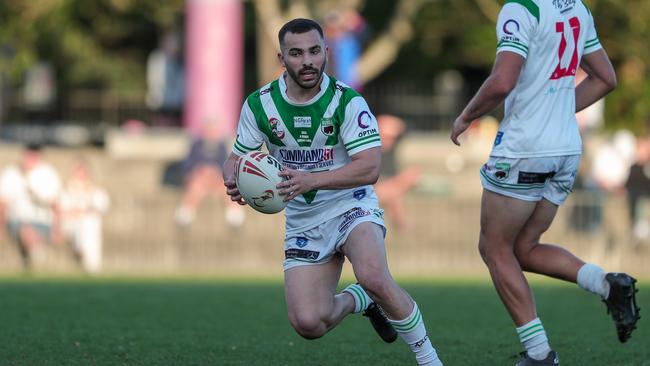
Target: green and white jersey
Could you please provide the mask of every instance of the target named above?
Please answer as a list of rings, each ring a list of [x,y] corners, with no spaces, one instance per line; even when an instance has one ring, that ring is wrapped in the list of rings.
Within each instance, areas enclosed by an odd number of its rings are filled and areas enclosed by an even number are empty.
[[[285,166],[292,169],[311,172],[328,171],[342,167],[351,161],[351,156],[366,149],[381,146],[377,123],[366,102],[358,93],[346,85],[324,74],[319,92],[312,100],[302,104],[292,101],[287,97],[284,76],[266,85],[249,96],[243,106],[237,130],[237,136],[232,152],[239,155],[258,149],[265,143],[270,153]],[[332,218],[338,216],[363,202],[378,205],[377,198],[371,185],[349,189],[333,190],[314,190],[290,201],[286,209],[286,227],[287,235],[311,229]]]
[[[497,24],[498,52],[514,52],[526,58],[516,86],[505,100],[505,115],[494,143],[491,156],[515,158],[554,156],[581,154],[582,144],[575,115],[575,78],[582,56],[602,48],[597,36],[593,18],[588,9],[580,0],[507,0],[500,12]]]

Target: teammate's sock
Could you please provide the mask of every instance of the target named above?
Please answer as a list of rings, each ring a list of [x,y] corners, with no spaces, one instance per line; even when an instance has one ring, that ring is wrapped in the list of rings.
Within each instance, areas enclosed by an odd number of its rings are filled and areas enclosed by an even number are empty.
[[[587,263],[580,268],[577,274],[577,282],[580,287],[586,290],[599,295],[602,299],[606,299],[608,297],[610,288],[609,282],[605,280],[606,273],[598,265]]]
[[[415,354],[418,365],[439,366],[443,365],[438,356],[427,334],[421,314],[416,303],[414,303],[413,311],[406,319],[400,320],[389,320],[399,335],[409,346]]]
[[[350,294],[354,298],[355,306],[354,313],[359,313],[365,311],[368,307],[373,301],[367,294],[363,288],[358,284],[351,284],[345,288],[342,292],[346,292]]]
[[[538,360],[542,360],[546,358],[551,350],[546,333],[539,318],[535,318],[534,320],[520,327],[516,328],[520,341],[526,350],[529,357]]]

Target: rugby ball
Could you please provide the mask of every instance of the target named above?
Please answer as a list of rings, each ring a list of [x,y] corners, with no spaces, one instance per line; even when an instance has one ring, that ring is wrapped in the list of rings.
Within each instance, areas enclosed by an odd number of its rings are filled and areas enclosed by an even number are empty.
[[[276,185],[284,179],[277,175],[283,168],[279,161],[270,155],[259,151],[254,151],[241,156],[236,163],[236,167],[235,176],[237,187],[242,197],[249,206],[260,212],[270,214],[276,213],[282,211],[286,206],[287,202],[283,202],[283,197],[278,192]]]

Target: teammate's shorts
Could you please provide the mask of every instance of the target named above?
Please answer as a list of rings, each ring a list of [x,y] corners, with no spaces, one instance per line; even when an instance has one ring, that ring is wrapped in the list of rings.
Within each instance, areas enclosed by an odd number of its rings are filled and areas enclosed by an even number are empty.
[[[285,251],[284,270],[299,266],[327,263],[336,255],[340,252],[340,248],[346,241],[352,230],[358,225],[364,222],[372,222],[381,226],[385,236],[386,230],[383,218],[383,211],[375,206],[360,206],[351,209],[340,215],[329,220],[314,228],[298,234],[290,234],[285,237]]]
[[[580,160],[580,155],[570,155],[566,156],[519,158],[490,157],[487,163],[480,169],[481,182],[484,189],[513,198],[528,201],[538,201],[545,199],[559,206],[563,203],[572,191]]]

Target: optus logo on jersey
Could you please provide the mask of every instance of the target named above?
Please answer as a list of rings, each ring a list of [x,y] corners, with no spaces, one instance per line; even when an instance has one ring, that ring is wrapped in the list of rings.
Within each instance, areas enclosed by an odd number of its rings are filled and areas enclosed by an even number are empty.
[[[517,21],[513,19],[509,19],[504,23],[503,28],[503,32],[509,35],[512,35],[520,30],[520,26],[518,22]]]
[[[358,116],[357,121],[358,119],[358,125],[363,129],[370,127],[370,123],[371,119],[370,113],[367,111],[362,111]]]

